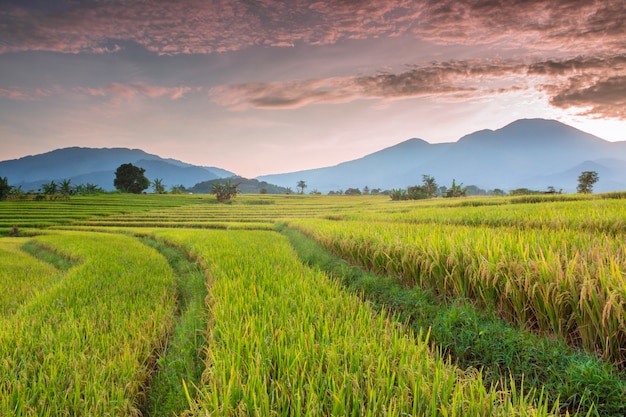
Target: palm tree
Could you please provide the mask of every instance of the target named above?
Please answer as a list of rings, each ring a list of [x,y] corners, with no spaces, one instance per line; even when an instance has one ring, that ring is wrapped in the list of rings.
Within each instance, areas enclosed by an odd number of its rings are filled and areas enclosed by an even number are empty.
[[[435,178],[429,175],[423,174],[422,177],[423,183],[423,187],[422,185],[423,190],[427,195],[429,197],[433,197],[436,195],[437,189],[438,187],[436,183]]]
[[[303,194],[304,192],[304,190],[307,186],[306,182],[302,180],[300,180],[297,185],[297,187],[301,189],[300,194]]]
[[[60,192],[62,197],[67,199],[73,192],[71,185],[70,186],[71,181],[70,179],[66,179],[61,182],[60,187]]]
[[[231,179],[227,179],[226,183],[214,183],[212,189],[212,193],[216,195],[218,202],[224,202],[228,201],[232,198],[236,197],[239,192],[238,187],[241,184],[237,183],[236,184],[232,183]]]
[[[458,185],[456,184],[454,178],[452,183],[451,188],[446,191],[445,197],[466,197],[467,187],[463,187],[463,184]]]
[[[181,194],[185,192],[185,187],[181,184],[175,184],[170,187],[170,192],[173,194]]]
[[[156,178],[152,183],[155,193],[160,194],[165,194],[165,187],[163,184],[162,179]]]
[[[54,199],[58,189],[58,187],[54,180],[49,183],[46,183],[42,184],[43,191],[45,195],[48,195],[50,199]]]

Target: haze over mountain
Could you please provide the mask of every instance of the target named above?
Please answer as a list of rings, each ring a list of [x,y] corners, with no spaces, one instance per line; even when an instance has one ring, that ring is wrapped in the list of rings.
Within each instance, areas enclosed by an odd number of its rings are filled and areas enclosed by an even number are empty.
[[[482,130],[466,135],[456,142],[431,144],[421,139],[414,138],[360,158],[329,167],[287,173],[259,176],[257,180],[296,190],[298,181],[306,181],[308,193],[314,190],[324,193],[367,186],[371,189],[379,188],[383,190],[421,184],[423,174],[432,175],[440,186],[450,186],[453,179],[465,185],[474,185],[487,190],[497,188],[507,191],[518,188],[545,190],[550,186],[568,192],[576,192],[578,175],[583,171],[593,170],[599,173],[599,180],[594,187],[595,192],[626,190],[626,142],[610,142],[553,120],[537,119],[521,119],[497,130]],[[196,166],[172,159],[165,159],[137,149],[117,148],[85,148],[73,147],[61,149],[38,155],[0,162],[0,176],[7,177],[10,185],[21,186],[24,191],[39,189],[43,183],[68,179],[75,185],[90,183],[98,185],[106,190],[113,190],[114,172],[120,164],[129,163],[145,168],[150,181],[160,177],[167,188],[179,183],[189,188],[197,184],[219,178],[232,177],[234,173],[220,168]]]
[[[24,191],[39,189],[43,183],[70,179],[72,185],[92,183],[106,190],[114,190],[113,182],[115,177],[115,171],[121,164],[129,163],[146,169],[145,175],[152,181],[157,178],[161,179],[166,188],[180,184],[186,187],[190,187],[202,181],[233,176],[234,173],[218,168],[196,166],[172,159],[165,159],[138,149],[116,148],[94,148],[73,147],[56,150],[42,154],[0,162],[0,175],[8,178],[10,186],[21,186]]]
[[[346,162],[330,167],[280,174],[261,176],[257,179],[282,186],[295,188],[298,181],[306,181],[308,192],[315,189],[323,193],[367,186],[371,189],[378,188],[382,189],[403,188],[421,183],[423,174],[433,176],[439,185],[450,186],[453,179],[465,185],[475,185],[484,189],[500,188],[506,191],[518,188],[545,190],[550,186],[568,192],[575,192],[579,174],[586,170],[598,171],[599,180],[594,187],[595,192],[622,190],[626,189],[626,142],[609,142],[554,120],[536,119],[521,119],[497,130],[481,130],[462,137],[457,142],[434,144],[415,138],[355,160]]]

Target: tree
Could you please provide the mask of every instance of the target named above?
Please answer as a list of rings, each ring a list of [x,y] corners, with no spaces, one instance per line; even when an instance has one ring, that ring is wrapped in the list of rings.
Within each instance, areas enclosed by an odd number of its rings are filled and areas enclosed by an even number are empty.
[[[434,197],[437,193],[438,186],[435,180],[435,178],[429,175],[423,174],[422,177],[423,184],[422,187],[423,192],[430,198]]]
[[[104,191],[102,188],[95,184],[89,183],[85,184],[80,184],[75,187],[74,190],[75,193],[81,195],[94,195],[99,193],[103,193]]]
[[[15,186],[11,186],[10,188],[9,195],[13,196],[18,199],[21,200],[25,199],[28,195],[22,190],[22,186],[21,185],[16,187]],[[0,200],[2,200],[1,196]],[[0,193],[1,195],[1,190]]]
[[[61,182],[60,187],[60,192],[62,197],[68,199],[70,195],[72,195],[74,191],[71,185],[71,181],[70,179],[66,179]]]
[[[229,179],[224,183],[214,183],[212,189],[212,193],[215,194],[218,202],[224,202],[228,201],[232,198],[236,197],[239,192],[238,187],[241,184],[237,183],[235,184]]]
[[[591,194],[593,189],[593,185],[598,181],[599,177],[596,171],[584,171],[579,175],[578,180],[577,192],[585,194]]]
[[[411,186],[407,188],[407,191],[405,196],[407,200],[414,200],[430,198],[428,194],[423,186]]]
[[[12,187],[8,184],[8,180],[7,177],[0,177],[0,201],[5,200],[11,191]]]
[[[185,192],[186,192],[186,188],[181,184],[175,184],[177,185],[172,185],[170,188],[170,192],[173,194],[181,194]]]
[[[465,197],[467,191],[467,187],[463,187],[463,186],[462,182],[460,185],[456,185],[455,180],[454,178],[452,182],[451,188],[446,190],[445,197]]]
[[[300,180],[297,185],[298,188],[300,188],[300,194],[304,194],[304,190],[307,186],[306,182],[302,180]]]
[[[160,194],[166,194],[165,187],[163,184],[163,180],[158,178],[156,178],[152,183],[153,188],[155,193]]]
[[[407,196],[407,192],[403,189],[392,189],[389,195],[390,195],[391,200],[396,201],[402,200],[406,200],[407,199],[406,194]]]
[[[50,183],[46,183],[42,184],[43,192],[45,194],[49,196],[51,197],[49,198],[54,198],[54,196],[57,192],[58,188],[58,185],[54,182],[56,181],[51,181]]]
[[[127,164],[123,164],[118,167],[115,173],[115,177],[114,184],[115,188],[123,192],[138,194],[142,192],[150,186],[150,180],[144,175],[145,169],[133,165],[129,163]]]
[[[362,195],[361,190],[360,192],[359,188],[349,188],[345,190],[344,194],[347,195]]]

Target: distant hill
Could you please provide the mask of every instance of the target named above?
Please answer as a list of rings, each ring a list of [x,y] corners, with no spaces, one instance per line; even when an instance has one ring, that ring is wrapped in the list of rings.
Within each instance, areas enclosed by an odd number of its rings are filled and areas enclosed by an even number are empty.
[[[218,168],[197,166],[172,159],[165,159],[138,149],[118,148],[96,148],[70,147],[32,156],[0,162],[0,176],[7,177],[10,185],[21,186],[24,191],[39,189],[43,183],[70,179],[73,185],[92,183],[106,190],[114,190],[113,182],[115,177],[115,171],[121,164],[129,163],[146,169],[145,175],[151,180],[158,178],[162,180],[166,188],[180,184],[186,187],[190,187],[200,182],[220,178],[233,176],[234,173]]]
[[[240,177],[230,177],[232,182],[239,185],[238,189],[243,194],[258,194],[262,193],[271,194],[285,194],[291,191],[285,187],[278,186],[254,179],[248,179]],[[206,181],[197,184],[191,188],[187,188],[187,191],[199,194],[211,193],[214,184],[217,183],[224,182],[224,179],[216,179],[212,180]]]
[[[403,188],[421,183],[423,174],[433,176],[439,185],[450,186],[453,179],[465,185],[475,185],[484,189],[500,188],[506,191],[517,188],[526,188],[544,190],[549,186],[568,192],[575,192],[579,173],[585,170],[596,170],[600,177],[594,188],[594,192],[626,190],[626,142],[609,142],[554,120],[536,119],[521,119],[497,130],[482,130],[462,137],[457,142],[432,144],[420,139],[412,139],[352,161],[329,167],[288,173],[261,176],[256,179],[287,187],[295,187],[299,180],[305,181],[309,189],[316,189],[324,193],[351,188],[362,188],[367,185],[371,189],[378,188],[382,189]]]

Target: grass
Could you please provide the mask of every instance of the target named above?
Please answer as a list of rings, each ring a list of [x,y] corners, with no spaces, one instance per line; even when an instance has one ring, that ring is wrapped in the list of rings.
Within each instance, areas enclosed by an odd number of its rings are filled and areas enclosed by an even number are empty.
[[[156,372],[150,383],[146,404],[142,410],[143,415],[153,417],[179,415],[189,407],[188,397],[196,397],[195,388],[199,383],[204,367],[203,357],[201,353],[205,342],[205,333],[207,329],[207,312],[205,308],[205,301],[207,294],[207,280],[202,270],[193,262],[188,259],[185,253],[174,247],[148,237],[143,237],[142,242],[158,250],[168,261],[174,272],[178,297],[178,308],[177,321],[165,347],[158,359]]]

